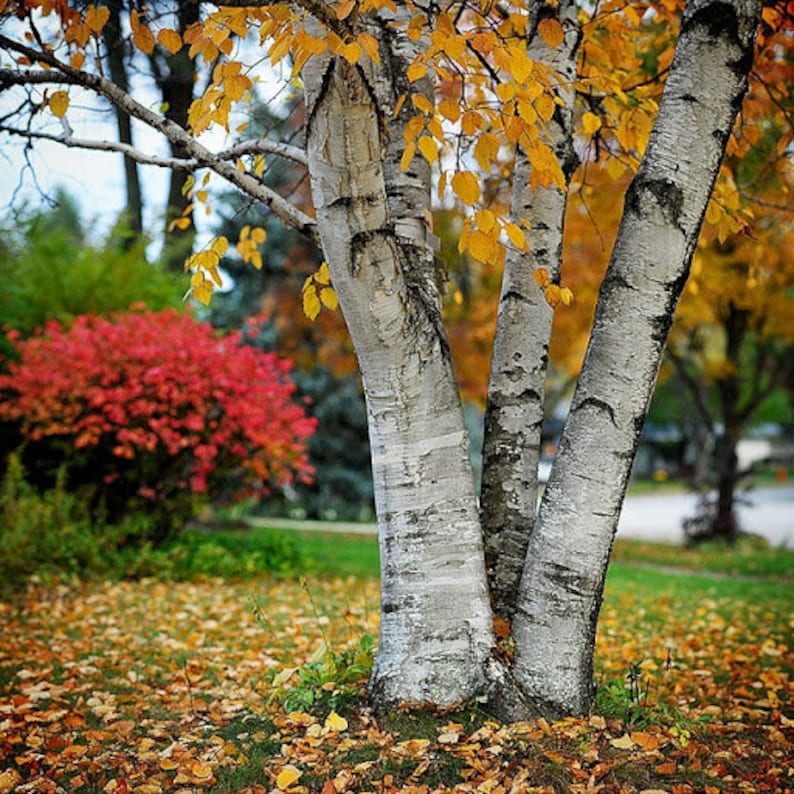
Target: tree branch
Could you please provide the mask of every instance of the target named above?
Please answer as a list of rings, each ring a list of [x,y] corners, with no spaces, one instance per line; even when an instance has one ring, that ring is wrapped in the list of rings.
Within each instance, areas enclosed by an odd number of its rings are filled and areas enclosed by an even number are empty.
[[[342,38],[348,40],[352,33],[350,26],[345,22],[339,19],[324,3],[311,0],[296,0],[296,4],[313,16],[328,29],[334,32]],[[257,7],[267,7],[283,2],[283,0],[209,0],[212,4],[221,8],[226,7],[234,8]],[[200,0],[189,0],[193,2],[200,2]]]
[[[64,63],[47,51],[36,50],[0,34],[0,46],[23,55],[32,61],[48,65],[80,85],[106,98],[121,109],[159,132],[172,142],[180,144],[198,165],[209,168],[248,195],[269,207],[286,225],[299,231],[319,245],[319,236],[314,219],[288,202],[279,194],[259,181],[256,177],[241,171],[217,154],[212,152],[197,141],[177,124],[139,103],[111,81],[101,76],[76,69]]]
[[[195,159],[184,159],[147,154],[129,144],[113,141],[76,138],[69,132],[60,135],[23,129],[0,124],[0,131],[23,138],[52,141],[69,148],[120,153],[141,164],[191,172],[206,166]],[[305,153],[296,147],[263,139],[243,143],[226,150],[219,152],[215,155],[219,160],[231,161],[248,154],[274,154],[286,157],[302,165],[307,165]]]
[[[78,80],[65,75],[44,70],[26,70],[22,71],[7,69],[0,69],[0,91],[14,85],[49,84],[79,84]]]

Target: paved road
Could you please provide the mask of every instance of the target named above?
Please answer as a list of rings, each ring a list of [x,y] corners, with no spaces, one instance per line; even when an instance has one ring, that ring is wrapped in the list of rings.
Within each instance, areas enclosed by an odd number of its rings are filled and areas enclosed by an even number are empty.
[[[692,494],[666,494],[660,494],[628,497],[625,502],[619,523],[618,536],[679,543],[684,539],[681,523],[683,519],[694,514],[698,497]],[[748,498],[750,503],[739,507],[740,522],[744,531],[764,536],[775,547],[794,548],[794,486],[759,488],[751,491]]]
[[[681,521],[694,513],[697,499],[693,494],[660,494],[628,497],[624,505],[618,529],[618,537],[681,543],[684,538]],[[740,516],[744,530],[764,536],[775,546],[794,548],[794,486],[769,488],[760,488],[752,492],[752,505],[740,507]],[[358,534],[377,534],[376,524],[268,519],[264,520],[250,519],[252,524],[278,525],[297,529]]]

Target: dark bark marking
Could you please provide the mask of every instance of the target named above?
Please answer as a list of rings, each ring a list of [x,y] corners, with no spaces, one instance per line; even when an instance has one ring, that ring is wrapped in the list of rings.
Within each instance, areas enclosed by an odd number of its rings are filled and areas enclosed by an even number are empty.
[[[684,190],[669,179],[661,179],[647,178],[640,170],[632,181],[627,191],[625,199],[626,210],[641,218],[645,217],[645,212],[643,208],[644,198],[649,195],[654,197],[656,203],[661,210],[667,222],[682,230],[680,220],[684,202]]]
[[[613,426],[617,427],[614,409],[606,402],[595,397],[588,397],[576,406],[577,410],[581,410],[588,407],[592,407],[599,411],[607,414]]]
[[[686,16],[682,22],[681,36],[688,34],[695,28],[699,27],[704,29],[710,39],[716,41],[722,38],[728,38],[742,48],[739,32],[739,23],[735,7],[729,3],[718,1],[699,7],[692,13]]]
[[[505,292],[501,299],[501,303],[506,303],[512,301],[529,304],[534,303],[528,297],[516,290],[512,289]]]

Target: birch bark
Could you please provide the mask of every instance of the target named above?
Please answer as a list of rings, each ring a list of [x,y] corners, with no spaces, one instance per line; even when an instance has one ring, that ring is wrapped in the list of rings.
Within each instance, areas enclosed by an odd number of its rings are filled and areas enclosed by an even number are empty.
[[[531,166],[523,151],[517,151],[511,206],[512,222],[528,219],[532,222],[527,237],[530,251],[526,253],[511,248],[507,254],[500,299],[485,420],[481,509],[487,567],[495,612],[508,618],[512,613],[537,508],[541,428],[544,416],[544,389],[553,312],[532,277],[536,268],[545,268],[554,284],[559,281],[564,215],[568,194],[557,187],[530,189]],[[548,127],[548,143],[554,150],[568,181],[577,163],[571,142],[578,43],[581,35],[575,2],[562,0],[556,10],[549,6],[537,6],[529,29],[536,28],[542,14],[557,17],[566,33],[563,45],[550,49],[536,32],[527,48],[529,57],[552,68],[560,78],[556,93],[560,103]]]
[[[627,191],[621,227],[601,291],[593,331],[557,457],[530,542],[512,630],[517,647],[515,674],[525,689],[562,714],[586,712],[593,698],[592,661],[595,632],[607,563],[628,478],[675,307],[687,277],[701,222],[723,155],[726,142],[746,88],[760,9],[759,0],[694,0],[686,7],[674,58],[650,141],[637,175]]]
[[[478,694],[483,688],[485,663],[492,653],[494,641],[479,521],[458,390],[441,321],[439,296],[433,278],[433,257],[423,240],[429,197],[429,173],[421,163],[401,176],[396,164],[401,135],[383,140],[383,126],[399,93],[394,83],[402,55],[382,36],[382,59],[389,65],[375,82],[362,70],[340,59],[312,58],[304,69],[308,116],[307,127],[308,159],[318,228],[334,284],[358,357],[367,403],[381,553],[381,622],[379,648],[371,682],[372,699],[380,706],[406,701],[426,701],[447,704]]]

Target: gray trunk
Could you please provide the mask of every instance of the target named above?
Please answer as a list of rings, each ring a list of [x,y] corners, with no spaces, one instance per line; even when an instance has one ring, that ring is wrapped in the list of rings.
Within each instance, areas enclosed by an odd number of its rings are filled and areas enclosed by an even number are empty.
[[[756,0],[696,0],[688,4],[657,120],[638,173],[627,191],[623,220],[601,293],[589,347],[559,451],[530,542],[513,628],[517,651],[515,673],[524,688],[561,713],[580,713],[588,710],[593,697],[592,659],[596,625],[609,555],[625,490],[674,310],[686,279],[705,208],[722,159],[726,142],[746,88],[760,6]]]
[[[544,405],[544,389],[553,312],[533,278],[535,269],[545,268],[554,284],[559,281],[563,226],[567,194],[556,187],[529,189],[530,164],[521,150],[516,155],[511,211],[513,222],[528,218],[533,226],[527,235],[530,251],[525,253],[512,249],[507,254],[498,314],[485,423],[481,509],[488,573],[495,611],[506,618],[512,614],[530,535],[535,519],[538,494],[538,473]],[[536,33],[528,49],[529,56],[552,67],[565,83],[556,92],[561,102],[548,126],[549,143],[554,149],[568,179],[577,165],[572,146],[574,92],[570,87],[576,77],[576,60],[580,34],[575,3],[563,0],[557,10],[543,5],[544,13],[557,16],[566,31],[564,44],[551,50]]]

